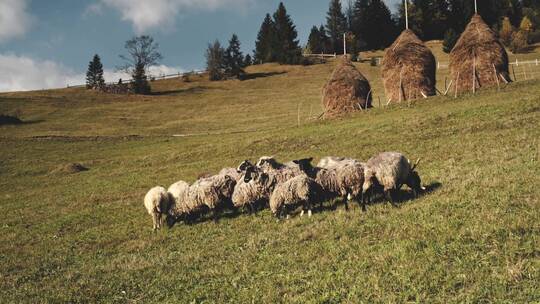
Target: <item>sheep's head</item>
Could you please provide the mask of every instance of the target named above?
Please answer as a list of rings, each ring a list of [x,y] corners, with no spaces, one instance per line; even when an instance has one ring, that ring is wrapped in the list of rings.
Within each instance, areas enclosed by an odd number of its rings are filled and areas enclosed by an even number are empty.
[[[167,214],[166,219],[167,226],[170,228],[174,226],[177,220],[177,218],[176,217],[171,215],[172,214]]]
[[[380,187],[380,185],[377,179],[374,171],[369,169],[370,168],[364,168],[364,182],[362,187],[362,191],[363,193],[367,193],[368,191],[372,191],[376,188]]]
[[[253,180],[254,181],[260,183],[264,183],[268,180],[269,176],[255,167],[249,167],[246,171],[246,172],[244,176],[244,183],[248,183]]]
[[[262,156],[258,161],[256,165],[258,168],[265,169],[278,169],[282,166],[275,160],[274,156]]]
[[[253,167],[254,167],[252,163],[248,160],[244,160],[237,168],[237,172],[240,173],[245,172],[248,168]]]
[[[306,158],[297,160],[293,160],[293,163],[297,164],[299,166],[300,170],[304,172],[309,173],[313,170],[313,167],[311,163],[313,159],[313,157],[309,157],[311,158]]]
[[[421,159],[418,159],[415,163],[415,164],[411,166],[410,172],[406,182],[409,187],[416,193],[414,194],[420,193],[426,190],[426,188],[422,186],[421,181],[421,179],[419,175],[415,169],[416,169]]]

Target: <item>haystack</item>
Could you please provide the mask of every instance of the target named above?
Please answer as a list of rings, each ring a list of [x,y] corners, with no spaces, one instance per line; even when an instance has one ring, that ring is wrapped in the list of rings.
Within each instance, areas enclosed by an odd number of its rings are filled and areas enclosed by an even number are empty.
[[[508,66],[508,56],[503,46],[498,40],[496,35],[483,20],[480,15],[476,14],[472,18],[454,47],[450,54],[450,62],[449,66],[455,92],[470,92],[482,87],[488,87],[497,85],[500,83],[510,81]]]
[[[403,101],[431,96],[436,94],[435,86],[436,82],[436,63],[435,58],[429,48],[425,46],[421,40],[413,32],[407,28],[385,52],[382,64],[382,75],[386,96],[389,102],[397,103]]]
[[[368,81],[353,64],[348,56],[343,56],[339,61],[329,80],[323,90],[323,97],[324,117],[328,118],[340,116],[347,113],[371,107],[372,97],[371,87]]]

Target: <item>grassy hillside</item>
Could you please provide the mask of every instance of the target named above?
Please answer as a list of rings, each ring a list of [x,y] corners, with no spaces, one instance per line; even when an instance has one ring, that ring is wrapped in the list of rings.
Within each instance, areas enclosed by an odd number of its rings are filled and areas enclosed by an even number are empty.
[[[325,121],[311,119],[320,113],[320,91],[334,64],[303,67],[268,65],[249,68],[253,80],[211,83],[194,77],[188,84],[175,79],[153,83],[154,96],[112,96],[78,89],[0,94],[0,113],[18,114],[26,124],[0,127],[0,272],[0,303],[69,302],[162,303],[249,303],[468,302],[540,302],[540,211],[539,193],[540,84],[536,81],[518,82],[499,91],[485,90],[473,96],[431,98],[412,104],[354,114],[344,119]],[[192,181],[202,172],[217,172],[220,168],[269,154],[284,160],[307,156],[344,155],[364,160],[381,151],[400,150],[414,159],[421,157],[420,174],[432,191],[416,200],[404,200],[398,209],[377,201],[364,214],[357,206],[348,212],[328,201],[325,210],[307,217],[277,223],[266,210],[256,215],[225,216],[217,223],[207,221],[189,226],[181,224],[152,234],[151,221],[141,203],[147,189],[158,184],[166,186],[180,179]],[[383,97],[377,68],[364,63],[359,65],[371,81],[377,96]],[[91,170],[69,175],[57,168],[78,161]]]

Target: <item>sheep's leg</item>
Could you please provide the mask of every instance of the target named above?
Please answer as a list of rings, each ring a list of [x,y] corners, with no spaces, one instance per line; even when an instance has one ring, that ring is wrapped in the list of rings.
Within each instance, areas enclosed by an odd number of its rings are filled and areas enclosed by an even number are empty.
[[[349,199],[349,195],[351,194],[347,194],[347,196],[345,196],[343,200],[346,212],[347,211],[349,210],[349,205],[348,203]]]
[[[213,208],[215,209],[212,209],[212,217],[214,222],[217,223],[218,221],[218,213],[217,209]]]
[[[156,231],[157,229],[157,221],[158,221],[157,217],[157,213],[155,212],[152,213],[153,226],[153,230]]]
[[[304,213],[304,208],[302,208],[300,215],[300,217],[303,217]]]
[[[158,213],[157,218],[158,216],[158,229],[161,229],[162,227],[162,222],[163,218],[161,213]]]
[[[311,202],[307,201],[305,204],[306,208],[308,211],[308,217],[311,217],[312,215],[312,207]]]
[[[385,193],[387,197],[387,198],[393,207],[397,207],[396,202],[394,200],[394,194],[395,194],[393,189],[385,191]]]

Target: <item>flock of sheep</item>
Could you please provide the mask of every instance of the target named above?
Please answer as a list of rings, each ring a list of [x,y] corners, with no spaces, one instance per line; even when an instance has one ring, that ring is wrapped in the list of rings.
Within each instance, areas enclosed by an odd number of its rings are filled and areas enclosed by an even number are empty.
[[[261,157],[255,165],[246,159],[236,168],[224,168],[216,175],[198,179],[191,185],[183,181],[176,182],[167,189],[159,186],[150,189],[144,199],[145,208],[152,217],[154,230],[161,228],[164,215],[169,228],[178,221],[191,222],[207,213],[212,213],[214,219],[225,210],[230,210],[236,213],[240,210],[246,210],[251,213],[267,206],[277,218],[288,217],[289,212],[301,207],[301,217],[306,211],[311,217],[313,206],[338,197],[342,198],[347,210],[349,200],[358,200],[364,212],[374,193],[382,193],[393,204],[398,190],[405,184],[410,187],[415,197],[425,189],[421,184],[421,179],[415,170],[420,160],[413,164],[402,154],[397,152],[383,152],[364,163],[351,158],[325,157],[315,167],[311,165],[312,158],[301,159],[282,164],[272,157]]]

